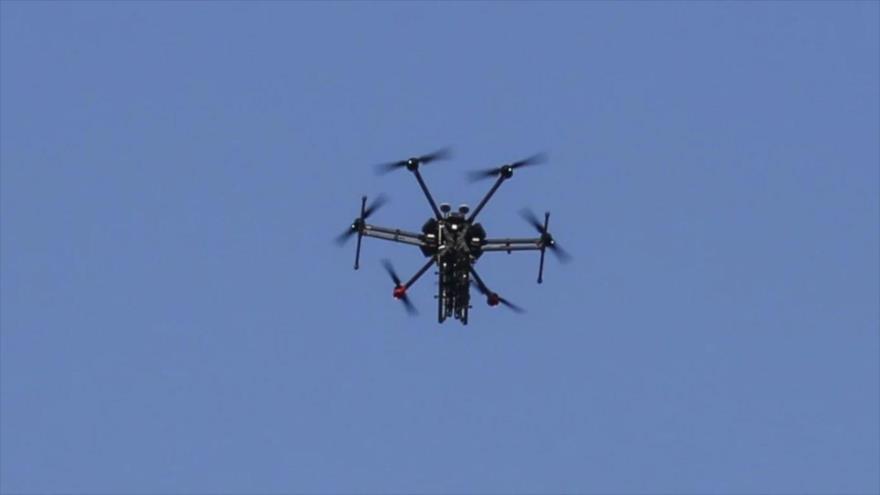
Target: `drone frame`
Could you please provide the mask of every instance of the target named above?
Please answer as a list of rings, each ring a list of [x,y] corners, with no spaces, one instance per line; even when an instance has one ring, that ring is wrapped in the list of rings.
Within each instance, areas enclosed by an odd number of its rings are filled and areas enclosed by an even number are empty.
[[[428,261],[403,284],[389,263],[385,260],[385,267],[395,282],[394,297],[403,300],[408,311],[415,312],[405,293],[433,264],[440,264],[443,228],[439,229],[438,235],[414,232],[396,228],[391,228],[367,223],[366,218],[385,200],[381,195],[368,209],[366,196],[362,196],[360,215],[353,221],[349,231],[342,234],[344,238],[357,233],[357,244],[354,265],[355,270],[359,269],[362,238],[368,237],[420,247]],[[468,258],[468,271],[473,278],[478,289],[487,296],[488,303],[492,306],[502,303],[517,311],[522,311],[516,306],[489,290],[473,266],[477,257],[486,252],[541,251],[537,283],[542,284],[545,253],[548,248],[556,252],[563,261],[568,257],[556,244],[548,229],[550,213],[546,211],[542,223],[529,212],[522,213],[539,233],[540,237],[512,238],[481,238],[475,248],[478,254]],[[406,167],[413,174],[431,208],[435,219],[439,222],[445,222],[444,213],[449,213],[448,205],[441,213],[420,171],[420,166],[434,159],[446,156],[446,152],[441,151],[432,154],[384,165],[387,170]],[[483,177],[497,175],[497,179],[465,221],[466,226],[475,225],[474,221],[503,183],[512,177],[516,168],[538,161],[536,157],[506,165],[481,173]],[[438,308],[438,322],[442,323],[449,312],[444,316],[442,271],[441,275]],[[467,311],[469,304],[465,303],[462,323],[467,325]],[[468,213],[466,208],[461,214]]]

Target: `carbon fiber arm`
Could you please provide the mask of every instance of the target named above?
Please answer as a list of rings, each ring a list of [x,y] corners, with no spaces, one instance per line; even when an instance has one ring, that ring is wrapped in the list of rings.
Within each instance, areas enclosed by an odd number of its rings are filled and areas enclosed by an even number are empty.
[[[362,230],[362,236],[371,237],[390,241],[418,246],[427,246],[427,243],[423,240],[423,236],[417,233],[367,224],[365,224]]]
[[[512,251],[541,250],[544,246],[541,238],[516,238],[490,239],[486,238],[481,248],[482,252],[501,251],[509,252]]]

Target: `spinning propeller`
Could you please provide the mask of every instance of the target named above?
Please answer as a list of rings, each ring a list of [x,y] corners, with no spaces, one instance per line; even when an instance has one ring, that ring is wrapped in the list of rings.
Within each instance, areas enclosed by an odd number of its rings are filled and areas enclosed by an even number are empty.
[[[525,312],[524,309],[500,296],[496,293],[491,291],[484,286],[475,283],[476,286],[481,293],[487,297],[487,304],[490,306],[497,306],[499,303],[509,308],[515,312],[521,314]]]
[[[363,234],[363,229],[365,224],[365,220],[381,207],[388,202],[386,195],[380,193],[372,202],[368,208],[366,205],[367,196],[363,196],[360,216],[353,221],[350,227],[335,239],[336,244],[341,246],[345,244],[353,235],[357,234],[357,242],[356,257],[354,267],[357,271],[359,267],[359,256]]]
[[[560,262],[565,263],[571,260],[571,256],[563,249],[558,245],[548,230],[549,219],[550,213],[546,211],[543,224],[531,210],[527,209],[520,210],[520,215],[537,230],[541,237],[541,253],[539,269],[538,283],[542,283],[543,270],[545,250],[549,248],[551,252],[555,255]]]
[[[476,181],[492,177],[496,177],[503,174],[507,178],[513,175],[513,170],[526,166],[539,164],[545,162],[547,157],[544,153],[539,153],[519,161],[497,167],[468,172],[468,176],[471,181]]]
[[[493,307],[501,304],[520,314],[525,312],[524,309],[500,296],[488,288],[473,268],[471,268],[471,274],[475,277],[471,281],[484,296],[486,296],[488,305]]]
[[[417,314],[417,310],[409,299],[406,293],[408,286],[402,283],[400,279],[389,260],[383,258],[382,265],[391,278],[395,285],[392,295],[396,299],[400,300],[404,305],[405,310],[411,315]]]
[[[450,148],[444,148],[419,157],[414,157],[404,160],[376,165],[376,170],[378,174],[384,174],[400,168],[406,167],[411,170],[415,170],[420,165],[428,164],[433,161],[447,159],[451,157],[451,152]]]

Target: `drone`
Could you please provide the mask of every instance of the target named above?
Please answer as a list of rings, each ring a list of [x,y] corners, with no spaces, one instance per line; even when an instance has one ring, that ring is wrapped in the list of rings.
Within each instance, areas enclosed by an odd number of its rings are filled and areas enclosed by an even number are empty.
[[[407,293],[408,289],[433,266],[437,267],[438,285],[438,323],[442,323],[451,316],[467,326],[470,306],[470,289],[473,285],[486,299],[487,304],[492,307],[502,305],[520,314],[524,309],[490,290],[473,266],[483,254],[491,252],[540,251],[540,258],[537,283],[542,284],[545,253],[548,249],[562,262],[570,261],[570,257],[556,242],[548,230],[550,213],[546,212],[542,221],[528,209],[521,210],[520,214],[540,235],[533,238],[488,238],[482,225],[476,222],[477,217],[502,184],[511,178],[517,169],[545,162],[545,156],[540,154],[496,167],[470,172],[469,176],[472,181],[496,177],[495,182],[473,211],[466,205],[461,205],[455,212],[447,202],[438,207],[420,172],[420,166],[450,158],[450,149],[442,149],[432,153],[376,166],[377,173],[382,174],[402,169],[412,172],[432,209],[433,216],[424,223],[420,233],[368,224],[366,220],[388,201],[386,195],[379,195],[368,206],[366,195],[361,198],[360,214],[336,240],[340,246],[356,235],[357,239],[354,270],[359,268],[362,237],[369,237],[416,246],[428,260],[406,283],[399,277],[390,261],[383,259],[382,264],[394,284],[392,296],[402,302],[404,308],[411,316],[418,313]]]

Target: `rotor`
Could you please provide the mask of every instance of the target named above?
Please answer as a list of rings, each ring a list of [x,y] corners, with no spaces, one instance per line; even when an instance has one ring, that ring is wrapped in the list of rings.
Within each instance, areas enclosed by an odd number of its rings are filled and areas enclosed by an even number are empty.
[[[367,197],[363,195],[362,200],[360,216],[354,219],[350,227],[335,238],[336,245],[343,246],[353,235],[357,234],[357,241],[356,254],[354,266],[355,271],[359,268],[359,258],[363,234],[366,223],[365,220],[374,213],[388,201],[384,194],[380,194],[373,201],[368,208],[366,204]]]
[[[411,171],[417,170],[420,165],[424,165],[435,161],[447,159],[451,157],[451,149],[446,147],[425,155],[412,157],[408,159],[386,163],[379,164],[375,166],[377,174],[384,174],[402,168],[406,168]]]
[[[507,178],[511,178],[515,169],[527,166],[540,164],[546,162],[547,158],[546,153],[539,153],[524,159],[496,167],[478,170],[469,172],[468,176],[471,181],[476,181],[488,178],[500,176]]]
[[[562,263],[566,263],[571,260],[571,256],[557,244],[555,240],[548,230],[550,212],[545,212],[543,225],[535,214],[530,209],[524,209],[520,211],[520,215],[540,233],[540,251],[539,272],[537,280],[539,284],[543,282],[543,271],[545,255],[545,251],[549,248],[551,253]]]
[[[390,261],[386,259],[382,259],[382,265],[391,278],[395,285],[392,292],[392,296],[403,303],[405,309],[410,315],[414,315],[418,313],[415,307],[410,300],[406,292],[409,286],[403,284]]]

